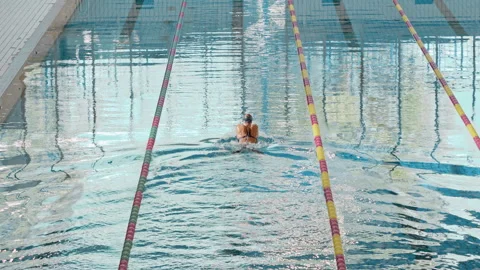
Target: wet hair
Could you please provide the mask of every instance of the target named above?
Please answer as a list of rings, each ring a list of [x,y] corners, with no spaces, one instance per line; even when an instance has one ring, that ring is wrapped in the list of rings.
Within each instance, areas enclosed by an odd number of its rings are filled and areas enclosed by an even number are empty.
[[[252,123],[253,119],[252,115],[250,114],[245,114],[244,119],[243,117],[243,121],[248,123]]]

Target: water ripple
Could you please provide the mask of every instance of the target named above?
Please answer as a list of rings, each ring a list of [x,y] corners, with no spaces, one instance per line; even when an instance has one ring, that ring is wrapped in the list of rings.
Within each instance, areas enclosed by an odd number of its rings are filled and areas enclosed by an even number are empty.
[[[207,1],[189,1],[162,112],[129,264],[131,269],[335,269],[335,263],[321,177],[318,165],[288,11],[283,0]],[[480,155],[415,44],[391,3],[372,1],[295,1],[311,86],[343,242],[349,269],[480,269],[479,241]],[[25,89],[0,129],[0,269],[110,269],[117,267],[147,143],[181,1],[83,0],[45,59],[28,63],[22,76]],[[437,5],[405,1],[404,6],[440,69],[444,72],[467,116],[480,114],[476,84],[480,9],[472,1],[458,0],[454,4]],[[235,141],[235,127],[246,113],[251,113],[260,130],[259,144],[244,146]],[[472,117],[472,124],[480,126],[479,118]]]

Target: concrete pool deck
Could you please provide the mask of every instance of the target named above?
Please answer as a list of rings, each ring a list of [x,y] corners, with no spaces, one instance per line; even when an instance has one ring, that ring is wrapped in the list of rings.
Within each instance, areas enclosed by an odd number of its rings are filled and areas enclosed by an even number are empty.
[[[79,4],[83,0],[2,0],[0,8],[0,118],[0,124],[5,121],[13,107],[21,96],[25,87],[23,83],[24,71],[25,66],[42,60],[47,54],[50,48],[54,43],[59,35]]]

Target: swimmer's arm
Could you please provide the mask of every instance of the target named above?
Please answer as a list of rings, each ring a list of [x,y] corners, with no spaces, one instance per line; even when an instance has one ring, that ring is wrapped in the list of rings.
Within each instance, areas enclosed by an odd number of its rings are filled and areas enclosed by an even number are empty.
[[[251,132],[250,135],[255,138],[258,138],[259,134],[258,127],[256,124],[253,124],[251,128]]]
[[[236,135],[237,139],[240,139],[244,137],[242,126],[243,125],[238,124],[240,125],[237,125],[236,130]]]

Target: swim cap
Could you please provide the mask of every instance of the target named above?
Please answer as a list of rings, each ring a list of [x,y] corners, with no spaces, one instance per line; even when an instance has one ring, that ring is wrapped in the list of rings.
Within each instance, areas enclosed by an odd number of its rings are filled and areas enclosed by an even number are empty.
[[[253,118],[251,114],[245,114],[244,119],[245,122],[250,123],[253,121]]]

